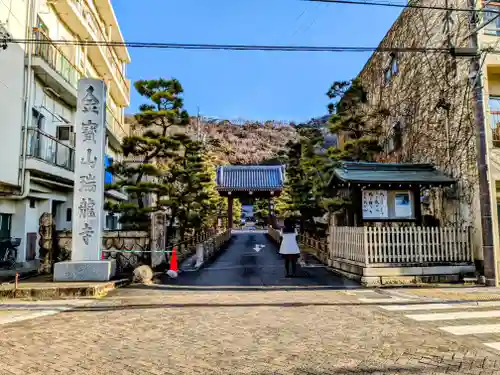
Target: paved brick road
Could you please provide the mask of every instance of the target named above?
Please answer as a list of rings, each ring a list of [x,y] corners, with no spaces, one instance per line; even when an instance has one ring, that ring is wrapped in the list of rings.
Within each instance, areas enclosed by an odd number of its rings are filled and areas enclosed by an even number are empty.
[[[286,374],[320,375],[333,374],[500,374],[500,356],[492,349],[483,346],[479,340],[450,335],[431,326],[412,321],[400,315],[380,310],[376,301],[360,303],[359,298],[365,291],[349,290],[282,290],[281,280],[271,284],[272,264],[266,263],[267,267],[250,271],[246,264],[243,275],[250,275],[252,281],[242,285],[261,286],[261,291],[198,290],[182,291],[182,285],[135,287],[118,290],[106,299],[54,315],[0,326],[0,374],[142,374],[253,374],[257,375]],[[225,271],[237,276],[236,267],[224,269],[216,264],[206,272],[221,275],[221,279],[230,280]],[[312,274],[313,285],[334,283],[323,282],[325,275]],[[299,287],[308,285],[303,281],[295,281]],[[192,281],[192,289],[200,285]],[[208,280],[216,276],[201,276]],[[271,285],[275,290],[264,290]],[[56,309],[53,303],[47,308]]]
[[[500,357],[492,350],[483,347],[477,342],[439,332],[433,328],[410,322],[394,314],[386,314],[370,304],[359,305],[354,297],[339,291],[184,292],[178,292],[153,287],[120,291],[113,296],[90,306],[52,316],[0,326],[3,332],[0,336],[1,374],[276,374],[492,374],[500,372]]]

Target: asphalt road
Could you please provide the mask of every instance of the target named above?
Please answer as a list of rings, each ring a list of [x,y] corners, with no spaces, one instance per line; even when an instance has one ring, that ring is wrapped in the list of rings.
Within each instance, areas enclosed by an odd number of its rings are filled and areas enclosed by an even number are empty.
[[[358,285],[335,275],[323,267],[297,267],[297,277],[289,278],[285,277],[284,261],[278,253],[278,247],[263,232],[245,232],[235,233],[227,249],[220,254],[213,262],[196,272],[182,272],[177,279],[173,280],[165,276],[162,280],[162,284],[184,286],[229,287],[299,287],[323,287],[339,288],[354,287]]]

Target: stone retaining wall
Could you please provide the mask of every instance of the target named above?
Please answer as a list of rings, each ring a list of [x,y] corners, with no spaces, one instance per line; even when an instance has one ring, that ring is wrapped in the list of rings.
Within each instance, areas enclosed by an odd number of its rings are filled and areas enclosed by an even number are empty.
[[[202,267],[205,263],[209,261],[219,253],[224,246],[228,243],[231,238],[231,230],[229,229],[209,239],[203,243],[198,244],[196,248],[196,261],[195,268],[198,269]]]

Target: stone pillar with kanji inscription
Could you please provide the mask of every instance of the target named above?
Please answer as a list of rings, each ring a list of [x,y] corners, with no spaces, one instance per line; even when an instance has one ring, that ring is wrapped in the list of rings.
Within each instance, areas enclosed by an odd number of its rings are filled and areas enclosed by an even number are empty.
[[[75,127],[76,136],[75,149],[75,166],[73,199],[72,242],[71,261],[56,263],[54,269],[54,281],[107,281],[114,276],[116,266],[114,260],[102,260],[102,241],[104,213],[104,176],[105,172],[104,161],[106,142],[106,86],[104,81],[92,79],[81,79],[78,85],[78,97]]]

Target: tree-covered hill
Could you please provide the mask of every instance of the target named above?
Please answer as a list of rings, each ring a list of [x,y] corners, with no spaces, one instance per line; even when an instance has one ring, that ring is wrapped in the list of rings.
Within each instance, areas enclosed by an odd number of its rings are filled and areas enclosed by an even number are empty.
[[[264,123],[256,122],[249,122],[241,124],[234,124],[228,121],[200,121],[199,126],[196,118],[192,118],[187,128],[187,133],[191,136],[196,138],[197,134],[200,133],[200,139],[204,140],[221,164],[258,164],[275,156],[278,152],[286,149],[286,145],[289,141],[297,140],[297,132],[294,125],[285,125],[275,122],[268,122]],[[126,121],[131,124],[133,132],[135,122],[132,117],[128,117]],[[180,132],[180,130],[173,127],[169,130],[173,133]]]
[[[273,121],[261,122],[240,121],[235,123],[226,120],[200,119],[199,124],[196,117],[192,117],[187,129],[189,135],[196,138],[197,134],[204,140],[216,157],[217,162],[223,164],[258,164],[273,159],[281,151],[287,151],[286,146],[288,141],[298,141],[298,129],[305,127],[325,127],[329,115],[313,119],[307,123],[297,124],[292,123],[288,124]],[[328,134],[325,138],[325,149],[337,140]],[[134,127],[134,117],[127,117],[126,121]],[[180,132],[180,128],[172,127],[169,131],[173,133]]]

